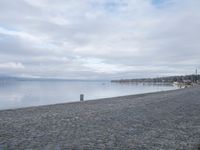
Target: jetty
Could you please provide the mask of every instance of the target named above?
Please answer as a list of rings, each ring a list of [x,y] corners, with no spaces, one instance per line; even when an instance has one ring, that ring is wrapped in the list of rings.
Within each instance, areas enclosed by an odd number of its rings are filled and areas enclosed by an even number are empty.
[[[188,150],[197,150],[200,146],[200,86],[189,87],[189,88],[153,93],[111,98],[89,101],[52,105],[0,111],[0,150],[11,150],[15,149],[20,150],[28,149],[35,150],[57,150],[72,149],[76,150],[83,149],[89,150],[98,149],[112,149],[119,150],[123,149],[142,150],[154,150],[158,149],[169,150],[173,149]]]

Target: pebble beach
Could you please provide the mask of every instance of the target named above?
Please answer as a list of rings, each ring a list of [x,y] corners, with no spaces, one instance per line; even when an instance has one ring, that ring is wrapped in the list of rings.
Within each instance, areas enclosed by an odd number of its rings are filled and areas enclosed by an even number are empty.
[[[125,96],[88,101],[44,106],[7,110],[0,111],[0,150],[25,150],[62,150],[69,149],[80,150],[84,149],[88,150],[99,149],[111,149],[154,150],[198,150],[200,143],[200,87],[198,86],[176,90],[145,94]]]

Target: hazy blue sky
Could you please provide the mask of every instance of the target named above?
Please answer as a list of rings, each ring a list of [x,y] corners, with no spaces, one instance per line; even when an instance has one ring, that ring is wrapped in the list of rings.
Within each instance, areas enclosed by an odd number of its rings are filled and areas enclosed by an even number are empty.
[[[99,79],[153,77],[170,75],[189,74],[193,73],[196,68],[200,68],[200,0],[0,0],[0,75],[10,75],[30,77],[55,77],[81,79]]]

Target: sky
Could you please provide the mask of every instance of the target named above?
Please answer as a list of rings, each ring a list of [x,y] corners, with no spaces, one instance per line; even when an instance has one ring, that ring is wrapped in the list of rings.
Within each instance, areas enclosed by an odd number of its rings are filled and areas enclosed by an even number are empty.
[[[27,77],[57,78],[76,79],[111,79],[134,78],[155,77],[175,75],[182,75],[194,73],[196,68],[200,68],[200,0],[55,0],[0,0],[0,75]]]

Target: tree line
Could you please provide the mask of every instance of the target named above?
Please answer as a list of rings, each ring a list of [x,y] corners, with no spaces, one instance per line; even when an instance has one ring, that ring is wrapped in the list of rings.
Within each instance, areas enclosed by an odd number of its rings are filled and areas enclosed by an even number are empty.
[[[200,80],[200,75],[187,75],[183,76],[173,76],[165,77],[149,78],[133,79],[125,79],[115,80],[111,80],[111,82],[156,82],[154,83],[161,82],[167,83],[180,82],[185,82],[187,81],[192,82],[196,83],[194,82],[199,82]]]

